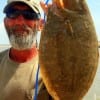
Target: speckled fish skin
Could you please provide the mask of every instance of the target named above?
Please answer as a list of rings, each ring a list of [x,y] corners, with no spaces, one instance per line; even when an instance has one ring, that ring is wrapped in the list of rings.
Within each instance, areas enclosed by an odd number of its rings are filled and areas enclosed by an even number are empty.
[[[40,64],[40,68],[42,75],[43,80],[46,87],[51,96],[56,100],[81,100],[85,96],[93,82],[93,80],[95,76],[98,64],[98,45],[96,33],[92,18],[87,5],[86,1],[82,0],[53,0],[53,6],[49,9],[47,17],[47,21],[41,35],[40,45],[39,52],[40,52],[39,56]]]

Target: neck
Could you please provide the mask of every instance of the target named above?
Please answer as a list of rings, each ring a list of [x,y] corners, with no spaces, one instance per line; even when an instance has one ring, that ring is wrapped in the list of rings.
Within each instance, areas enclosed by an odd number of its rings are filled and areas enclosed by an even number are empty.
[[[38,51],[36,47],[33,47],[33,48],[26,50],[17,50],[13,48],[10,49],[10,54],[9,55],[11,59],[17,62],[26,62],[30,60],[35,57],[38,53]]]

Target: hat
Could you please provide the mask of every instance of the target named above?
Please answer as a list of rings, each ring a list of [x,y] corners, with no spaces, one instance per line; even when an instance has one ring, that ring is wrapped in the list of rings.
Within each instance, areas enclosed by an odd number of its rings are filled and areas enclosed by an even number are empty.
[[[39,0],[8,0],[7,4],[4,9],[4,12],[6,12],[6,11],[13,3],[20,2],[24,3],[30,7],[31,9],[32,7],[32,11],[33,9],[36,13],[40,13],[41,15],[41,7],[39,3]]]

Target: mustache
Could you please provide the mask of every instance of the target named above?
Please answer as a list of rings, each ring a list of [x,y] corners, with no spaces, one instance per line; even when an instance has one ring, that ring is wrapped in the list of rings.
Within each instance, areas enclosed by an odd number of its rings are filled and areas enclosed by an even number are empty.
[[[10,36],[11,34],[19,35],[20,34],[21,35],[20,33],[18,33],[18,31],[22,31],[25,32],[26,34],[30,34],[30,31],[32,31],[35,32],[37,29],[32,29],[32,28],[30,28],[29,26],[26,25],[15,25],[11,27],[10,26],[6,26],[6,29],[8,33],[8,36]],[[23,35],[23,34],[22,34]],[[24,35],[25,35],[25,34]]]
[[[10,28],[14,31],[19,30],[21,29],[22,30],[28,31],[30,28],[26,25],[15,25]]]

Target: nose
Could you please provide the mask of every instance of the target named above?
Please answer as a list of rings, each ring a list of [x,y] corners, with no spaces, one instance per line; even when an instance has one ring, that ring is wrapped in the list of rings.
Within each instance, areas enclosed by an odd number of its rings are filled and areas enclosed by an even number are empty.
[[[20,24],[18,25],[25,24],[25,20],[23,16],[21,15],[19,15],[15,20],[15,24]]]

